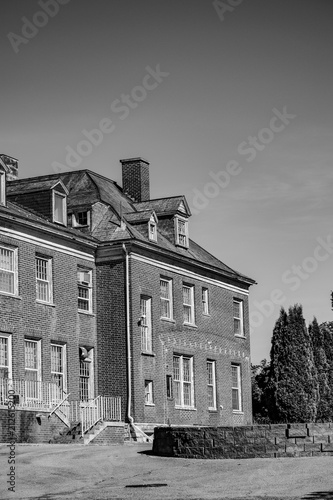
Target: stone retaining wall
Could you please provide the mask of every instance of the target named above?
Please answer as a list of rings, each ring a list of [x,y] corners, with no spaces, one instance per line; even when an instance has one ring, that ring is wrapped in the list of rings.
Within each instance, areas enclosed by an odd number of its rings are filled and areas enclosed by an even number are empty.
[[[227,427],[158,427],[154,429],[154,436],[153,453],[157,455],[187,458],[210,458],[223,459],[232,458],[236,459],[261,457],[265,458],[333,455],[333,423],[310,423],[308,424],[285,424]]]

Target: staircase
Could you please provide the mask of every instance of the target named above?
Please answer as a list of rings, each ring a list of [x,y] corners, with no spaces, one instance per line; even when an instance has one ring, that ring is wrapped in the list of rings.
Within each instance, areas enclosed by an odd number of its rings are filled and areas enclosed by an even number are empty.
[[[154,428],[162,426],[165,424],[155,423],[135,423],[130,425],[129,426],[129,430],[126,436],[125,434],[125,441],[133,441],[139,443],[153,443],[154,433]]]

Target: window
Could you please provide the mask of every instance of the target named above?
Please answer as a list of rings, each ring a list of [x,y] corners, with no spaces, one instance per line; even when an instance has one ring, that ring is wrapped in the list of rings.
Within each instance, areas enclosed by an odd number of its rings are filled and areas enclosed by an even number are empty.
[[[171,399],[173,397],[172,384],[172,376],[170,375],[166,375],[166,392],[167,398]]]
[[[155,222],[153,221],[149,221],[148,225],[149,231],[149,240],[153,241],[157,241],[157,227]]]
[[[64,345],[51,344],[51,380],[59,389],[59,396],[63,395],[62,394],[62,390],[66,392],[67,388],[66,373],[66,346]]]
[[[1,292],[13,295],[17,295],[17,250],[12,249],[5,247],[0,247],[0,292]]]
[[[208,403],[208,409],[211,410],[216,410],[216,387],[215,366],[215,361],[207,361],[207,381]]]
[[[48,303],[52,303],[52,259],[40,257],[36,257],[36,296],[37,300]]]
[[[188,221],[184,219],[178,218],[180,217],[175,217],[176,238],[176,244],[183,247],[187,248],[188,246]]]
[[[208,315],[209,313],[208,294],[208,289],[206,288],[202,288],[202,310],[203,314],[204,314]]]
[[[0,172],[0,205],[6,205],[6,176],[5,172]]]
[[[65,225],[66,225],[67,214],[66,201],[66,195],[53,191],[53,222],[59,223]]]
[[[85,269],[80,269],[77,271],[78,289],[78,310],[81,312],[85,312],[87,313],[92,312],[92,271]]]
[[[33,340],[25,340],[25,378],[26,394],[27,398],[36,399],[40,399],[40,386],[39,382],[41,381],[41,342]]]
[[[233,304],[233,308],[234,328],[234,334],[240,336],[244,336],[243,325],[243,304],[242,300],[234,299]]]
[[[3,333],[0,333],[0,379],[12,379],[12,365],[11,344],[11,335]]]
[[[145,405],[152,405],[154,404],[153,397],[153,382],[149,380],[145,380]]]
[[[164,318],[171,319],[173,318],[172,295],[172,280],[170,279],[161,279],[160,282],[160,286],[161,308],[161,317]]]
[[[94,391],[93,368],[93,349],[88,350],[81,346],[80,351],[80,378],[79,382],[80,400],[83,401],[88,401],[94,397]]]
[[[238,365],[231,365],[232,375],[232,407],[233,411],[242,411],[241,398],[241,387],[240,366]]]
[[[193,374],[193,358],[180,355],[175,355],[173,358],[173,373],[174,389],[175,405],[183,407],[194,407],[194,397]]]
[[[141,316],[140,320],[141,330],[141,347],[142,351],[147,352],[152,352],[152,335],[151,312],[151,298],[141,297],[140,302],[140,311]]]
[[[89,226],[90,218],[90,214],[87,210],[85,211],[75,212],[72,216],[72,223],[74,227],[87,226]]]
[[[194,315],[194,286],[183,285],[183,309],[184,323],[193,324],[194,324],[195,320]]]

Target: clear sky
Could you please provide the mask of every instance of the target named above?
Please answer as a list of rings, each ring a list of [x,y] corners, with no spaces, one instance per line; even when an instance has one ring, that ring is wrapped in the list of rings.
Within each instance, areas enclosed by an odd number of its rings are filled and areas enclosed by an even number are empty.
[[[333,320],[329,293],[333,286],[333,169],[333,106],[332,102],[333,2],[328,0],[221,0],[215,4],[208,0],[3,0],[0,4],[1,32],[1,152],[19,158],[20,178],[79,168],[89,168],[121,183],[120,158],[141,156],[151,163],[151,197],[185,194],[194,214],[190,221],[190,236],[225,263],[256,280],[258,284],[251,288],[252,362],[269,357],[271,333],[281,307],[301,303],[307,323],[316,315],[319,322]]]

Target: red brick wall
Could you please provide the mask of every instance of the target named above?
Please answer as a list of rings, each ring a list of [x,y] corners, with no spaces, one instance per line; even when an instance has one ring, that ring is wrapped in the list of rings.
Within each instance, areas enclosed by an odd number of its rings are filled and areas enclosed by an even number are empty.
[[[129,197],[138,202],[150,200],[149,164],[140,160],[136,161],[130,161],[122,162],[122,178],[123,190]]]
[[[250,367],[250,345],[248,315],[248,301],[246,296],[206,283],[200,280],[182,276],[135,260],[131,260],[131,312],[133,388],[133,406],[132,413],[136,422],[170,422],[174,424],[239,425],[252,422]],[[166,400],[165,374],[172,374],[173,362],[173,354],[193,356],[194,364],[195,410],[175,409],[174,399]],[[138,322],[140,315],[140,294],[152,297],[153,355],[141,354],[141,340]],[[173,303],[174,321],[160,320],[160,275],[173,279]],[[231,362],[241,365],[242,381],[242,398],[243,414],[232,413],[231,392]],[[195,286],[195,327],[183,325],[182,282]],[[217,411],[208,411],[206,360],[216,361],[217,397]],[[235,338],[233,331],[233,297],[244,299],[245,338]],[[154,385],[154,406],[144,406],[144,380],[152,380]],[[203,285],[209,289],[210,315],[206,316],[202,314],[201,291]]]
[[[36,411],[15,410],[15,436],[13,439],[13,434],[9,432],[8,417],[8,413],[7,409],[0,409],[0,442],[4,443],[13,441],[18,442],[37,443],[48,442],[67,428],[61,420],[53,414],[49,419],[46,412],[42,414]],[[36,419],[36,415],[44,415],[40,419]],[[12,423],[10,423],[11,430],[13,427]]]
[[[124,442],[124,427],[121,425],[117,426],[111,425],[113,426],[108,426],[99,433],[89,444],[92,445],[102,445],[123,444]]]

